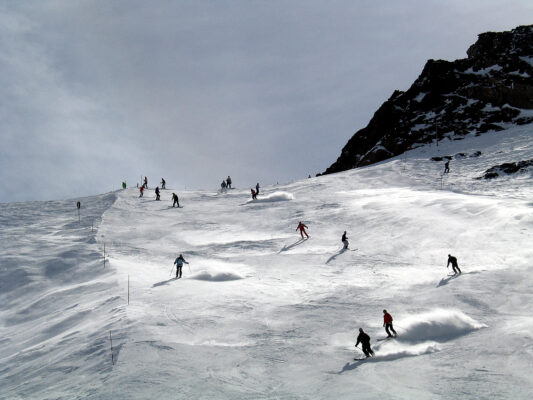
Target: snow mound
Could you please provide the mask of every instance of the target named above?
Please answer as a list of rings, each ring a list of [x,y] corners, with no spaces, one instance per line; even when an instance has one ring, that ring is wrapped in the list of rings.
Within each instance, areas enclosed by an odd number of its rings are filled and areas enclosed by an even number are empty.
[[[253,199],[248,200],[247,203],[266,202],[270,202],[289,201],[294,199],[294,195],[290,193],[282,191],[276,191],[276,192],[266,195],[259,194],[257,198],[255,200]]]
[[[225,272],[211,273],[207,271],[203,271],[191,277],[192,279],[204,281],[219,282],[231,281],[243,279],[244,278],[235,273]]]
[[[401,328],[397,341],[414,343],[432,340],[439,342],[445,342],[467,334],[473,331],[486,327],[487,326],[478,322],[460,311],[454,310],[437,309],[432,311],[410,317],[402,321]]]

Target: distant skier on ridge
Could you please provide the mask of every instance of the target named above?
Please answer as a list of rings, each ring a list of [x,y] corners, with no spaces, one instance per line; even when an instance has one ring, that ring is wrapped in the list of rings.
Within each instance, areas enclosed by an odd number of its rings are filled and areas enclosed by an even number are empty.
[[[450,169],[449,171],[449,166],[450,160],[448,160],[445,164],[444,174],[445,173],[449,173]]]
[[[180,207],[179,203],[179,199],[177,195],[174,193],[172,193],[172,197],[173,203],[172,207],[175,207],[176,203],[178,208]]]
[[[182,274],[182,268],[184,263],[187,264],[189,264],[184,258],[182,255],[183,254],[179,254],[174,263],[175,265],[176,263],[176,279],[177,279],[181,278]]]
[[[358,347],[359,342],[360,343],[362,344],[362,350],[364,354],[365,354],[367,358],[374,354],[373,350],[371,348],[370,343],[370,339],[369,335],[364,332],[362,328],[359,328],[359,332],[360,332],[357,338],[357,343],[356,341],[355,347]]]
[[[159,201],[160,199],[160,191],[158,185],[155,190],[156,197],[156,201]]]
[[[393,337],[393,335],[390,333],[389,328],[394,334],[394,336],[398,336],[392,325],[393,319],[391,315],[384,309],[383,311],[384,317],[384,321],[383,325],[389,338]]]
[[[148,189],[148,181],[146,176],[145,176],[143,185],[145,189]]]
[[[451,263],[454,273],[454,275],[459,274],[461,274],[461,271],[458,265],[457,258],[449,254],[448,253],[448,258],[447,269]]]
[[[230,176],[228,175],[227,179],[226,180],[227,188],[232,189],[231,184],[232,186],[232,181]]]
[[[259,183],[257,183],[255,189],[256,187],[256,196],[259,195],[259,187],[260,189]]]
[[[302,240],[304,237],[303,235],[305,234],[308,239],[309,237],[309,236],[306,231],[305,228],[309,228],[307,226],[300,221],[296,229],[297,231],[299,228],[301,236]]]
[[[164,178],[161,178],[161,189],[166,189],[166,182]]]

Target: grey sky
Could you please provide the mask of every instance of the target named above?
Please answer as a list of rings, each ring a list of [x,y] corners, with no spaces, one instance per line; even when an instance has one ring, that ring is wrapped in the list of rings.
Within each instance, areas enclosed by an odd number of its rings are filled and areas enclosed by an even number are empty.
[[[428,58],[454,59],[466,57],[466,51],[481,32],[506,30],[533,22],[533,3],[529,0],[385,1],[4,1],[0,2],[0,140],[1,202],[64,198],[105,192],[118,188],[123,179],[134,186],[144,174],[152,187],[164,176],[171,188],[216,188],[229,173],[237,187],[283,182],[321,172],[333,162],[354,132],[366,125],[376,109],[395,89],[406,90],[419,74]]]

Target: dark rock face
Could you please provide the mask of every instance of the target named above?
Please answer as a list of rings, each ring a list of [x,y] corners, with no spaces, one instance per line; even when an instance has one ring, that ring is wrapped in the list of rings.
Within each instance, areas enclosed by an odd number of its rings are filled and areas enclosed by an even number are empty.
[[[484,175],[475,179],[492,179],[500,176],[500,174],[513,174],[519,172],[525,172],[528,168],[533,166],[533,158],[532,160],[528,160],[511,163],[505,163],[500,165],[494,166],[489,169],[485,171]]]
[[[400,154],[409,149],[421,146],[437,139],[461,140],[467,134],[481,134],[504,129],[503,124],[528,124],[533,122],[533,117],[522,116],[522,109],[533,109],[533,25],[519,27],[509,32],[496,33],[490,32],[479,35],[478,41],[467,50],[468,58],[451,62],[440,60],[429,60],[418,78],[406,92],[396,91],[376,112],[367,126],[355,133],[342,150],[340,157],[324,173],[332,173],[372,164]]]

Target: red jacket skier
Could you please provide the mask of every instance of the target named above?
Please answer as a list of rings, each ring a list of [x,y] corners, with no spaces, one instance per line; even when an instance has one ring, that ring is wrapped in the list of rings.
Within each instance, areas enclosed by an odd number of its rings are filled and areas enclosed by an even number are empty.
[[[299,228],[302,239],[303,239],[304,235],[303,237],[304,233],[308,239],[309,237],[309,236],[305,230],[305,228],[309,228],[307,226],[300,221],[296,229],[297,231]]]
[[[383,310],[384,316],[384,321],[383,325],[385,328],[388,337],[393,337],[389,330],[390,329],[394,334],[394,336],[397,336],[397,334],[392,325],[393,319],[391,315],[386,311],[388,310]]]

